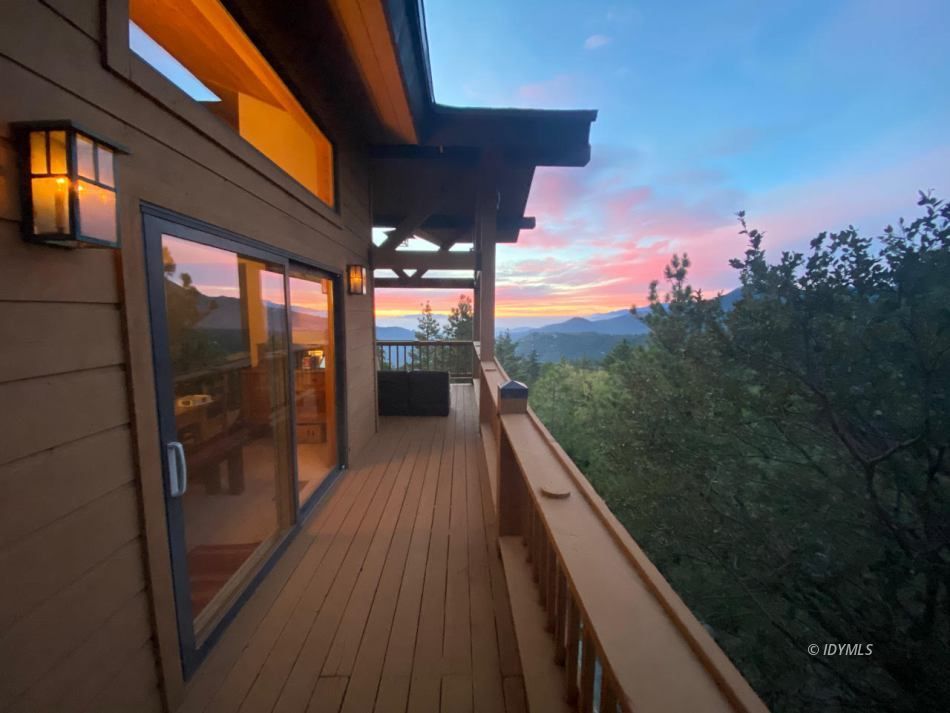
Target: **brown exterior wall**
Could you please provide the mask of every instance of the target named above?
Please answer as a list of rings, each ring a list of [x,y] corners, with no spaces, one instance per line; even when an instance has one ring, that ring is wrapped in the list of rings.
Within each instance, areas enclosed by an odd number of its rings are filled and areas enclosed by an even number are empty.
[[[164,514],[143,261],[140,202],[149,202],[342,270],[349,261],[366,264],[371,235],[368,165],[360,137],[349,135],[344,120],[329,107],[319,109],[319,118],[336,147],[339,212],[330,211],[222,125],[111,39],[113,70],[104,66],[100,25],[123,27],[122,16],[101,24],[100,0],[16,0],[5,4],[0,32],[0,488],[0,710],[160,710],[163,698],[160,680],[173,707],[181,695]],[[14,121],[69,118],[130,148],[117,164],[122,250],[62,250],[28,245],[21,240],[16,165],[9,124]],[[342,297],[345,302],[347,428],[351,453],[358,450],[376,429],[372,297]]]

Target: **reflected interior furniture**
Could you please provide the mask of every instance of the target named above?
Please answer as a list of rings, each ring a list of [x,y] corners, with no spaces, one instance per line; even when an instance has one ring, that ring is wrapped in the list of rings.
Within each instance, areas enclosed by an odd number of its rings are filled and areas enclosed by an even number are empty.
[[[239,423],[230,429],[200,443],[194,451],[188,454],[188,465],[193,479],[201,481],[207,494],[217,494],[221,492],[220,475],[220,465],[223,461],[226,465],[229,494],[236,495],[243,493],[245,488],[245,480],[243,448],[249,437],[249,430]]]
[[[317,369],[295,369],[295,390],[297,443],[325,443],[327,439],[327,421],[328,415],[326,385],[326,371],[322,368]]]
[[[192,481],[202,483],[207,494],[215,494],[221,492],[220,477],[220,463],[226,463],[229,493],[236,494],[243,492],[245,484],[244,476],[243,447],[248,437],[247,429],[242,425],[240,418],[229,425],[224,395],[210,396],[201,394],[208,399],[192,404],[186,403],[187,399],[180,398],[176,406],[176,422],[179,438],[186,451],[188,465]]]

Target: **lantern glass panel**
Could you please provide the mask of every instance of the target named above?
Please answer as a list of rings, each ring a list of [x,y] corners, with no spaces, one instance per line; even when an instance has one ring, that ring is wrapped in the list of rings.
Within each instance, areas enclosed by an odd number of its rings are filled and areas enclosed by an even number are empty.
[[[33,220],[34,234],[50,234],[54,233],[65,234],[69,231],[70,222],[69,217],[69,183],[65,177],[50,176],[32,178]]]
[[[102,145],[97,145],[98,179],[99,182],[113,188],[115,184],[114,178],[113,157],[113,152]]]
[[[40,131],[30,132],[30,172],[33,174],[48,174],[46,143],[46,132]]]
[[[95,148],[93,141],[81,135],[77,135],[76,151],[77,163],[77,171],[80,176],[94,180],[96,179],[94,152]]]
[[[80,228],[79,232],[83,236],[113,243],[117,242],[116,210],[115,193],[111,190],[80,179],[78,188]]]
[[[67,156],[66,131],[51,131],[49,134],[49,173],[56,174],[67,174]]]
[[[364,268],[358,265],[351,265],[349,268],[349,290],[351,294],[359,295],[364,294]]]

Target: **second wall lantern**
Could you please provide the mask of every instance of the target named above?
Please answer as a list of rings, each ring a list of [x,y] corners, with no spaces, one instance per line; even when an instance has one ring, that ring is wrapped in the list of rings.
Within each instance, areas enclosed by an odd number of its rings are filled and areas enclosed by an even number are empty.
[[[348,292],[352,295],[365,295],[367,292],[367,270],[364,265],[347,265],[347,274]]]

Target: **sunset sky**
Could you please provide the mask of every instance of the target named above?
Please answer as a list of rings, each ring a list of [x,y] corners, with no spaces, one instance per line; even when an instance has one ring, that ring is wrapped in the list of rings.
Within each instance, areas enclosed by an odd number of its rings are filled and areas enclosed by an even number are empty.
[[[584,169],[539,169],[526,212],[539,220],[536,230],[522,232],[517,246],[499,246],[497,308],[500,325],[538,324],[643,304],[648,287],[673,252],[688,252],[693,261],[692,283],[712,292],[731,289],[737,282],[726,261],[745,249],[733,215],[744,208],[753,224],[767,232],[766,248],[803,248],[815,233],[853,225],[872,232],[903,215],[914,216],[917,189],[933,189],[942,197],[950,196],[950,47],[950,2],[856,0],[851,2],[599,2],[595,0],[479,0],[425,0],[425,12],[436,100],[449,105],[548,108],[595,108],[601,112],[592,129],[593,161]],[[407,324],[396,315],[418,312],[419,302],[430,298],[436,311],[447,311],[455,293],[378,289],[376,301],[379,324]]]

